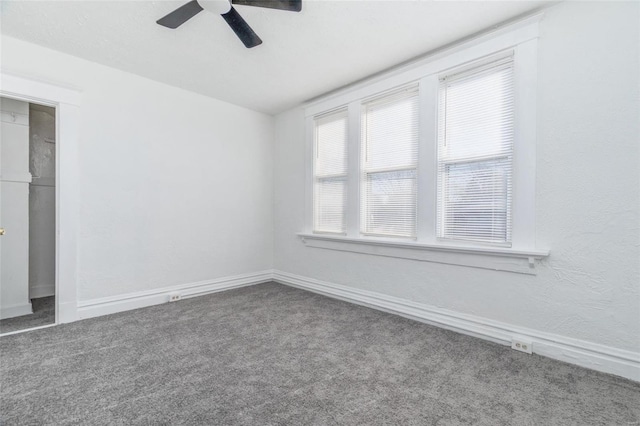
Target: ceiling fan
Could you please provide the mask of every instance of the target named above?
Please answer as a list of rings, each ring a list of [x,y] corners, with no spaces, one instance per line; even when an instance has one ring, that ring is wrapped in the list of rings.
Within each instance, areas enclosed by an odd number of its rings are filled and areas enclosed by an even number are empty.
[[[157,21],[157,24],[173,29],[178,27],[203,10],[209,11],[213,13],[220,14],[235,33],[247,48],[251,48],[261,44],[262,41],[235,9],[232,5],[241,5],[277,9],[297,12],[301,11],[302,4],[302,0],[192,0]]]

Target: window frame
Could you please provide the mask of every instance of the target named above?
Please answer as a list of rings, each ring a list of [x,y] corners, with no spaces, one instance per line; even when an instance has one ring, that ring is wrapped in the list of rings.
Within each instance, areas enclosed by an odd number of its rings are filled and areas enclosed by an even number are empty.
[[[436,226],[437,240],[447,243],[462,241],[473,245],[507,247],[512,247],[513,193],[513,180],[515,173],[513,166],[513,158],[515,151],[515,128],[516,124],[514,107],[514,140],[511,149],[508,153],[462,158],[441,159],[440,155],[441,141],[440,127],[441,121],[440,111],[443,79],[454,78],[460,75],[466,75],[470,76],[482,72],[483,68],[490,69],[501,62],[508,63],[515,77],[515,70],[514,49],[509,49],[489,56],[465,65],[448,70],[439,74],[439,82],[437,111],[436,172],[436,181],[438,192],[436,199]],[[446,236],[442,227],[446,225],[446,218],[440,218],[444,214],[445,206],[443,197],[447,194],[443,187],[446,177],[440,173],[440,167],[444,164],[449,166],[475,163],[477,164],[497,161],[501,159],[508,159],[511,173],[509,177],[511,185],[507,192],[506,204],[508,208],[506,222],[506,241],[490,241],[474,238],[470,236],[462,237]],[[513,89],[515,97],[516,86],[514,81]]]
[[[349,117],[346,108],[338,108],[313,117],[313,164],[312,171],[313,169],[312,200],[313,204],[312,221],[312,226],[313,232],[317,234],[338,235],[346,235],[346,231],[333,231],[316,229],[317,221],[317,201],[316,196],[318,187],[316,184],[320,181],[340,180],[344,179],[346,188],[348,190],[348,174],[349,155],[348,151],[349,141],[349,135],[347,134],[345,159],[347,163],[347,170],[343,173],[339,173],[327,175],[318,175],[316,168],[318,155],[317,121],[336,115],[340,115],[344,114],[348,122]],[[346,230],[346,224],[348,193],[345,193],[344,207],[345,223]],[[347,121],[347,133],[349,124]]]
[[[550,251],[537,248],[535,238],[536,98],[537,86],[537,52],[538,24],[543,15],[539,13],[400,67],[304,105],[306,129],[306,170],[305,229],[298,234],[307,245],[324,248],[479,267],[535,274],[535,261],[547,257]],[[512,242],[510,247],[472,241],[440,239],[437,234],[437,160],[438,98],[440,76],[475,66],[509,52],[513,52],[515,110],[513,164],[512,223],[511,230]],[[361,233],[361,212],[360,199],[362,169],[361,164],[361,106],[369,99],[382,96],[412,84],[418,84],[420,113],[419,120],[417,227],[415,238],[369,236]],[[340,236],[314,234],[313,229],[313,173],[312,154],[314,117],[345,107],[348,112],[346,233]],[[416,256],[417,250],[431,253]],[[463,254],[455,259],[452,253]],[[462,262],[461,258],[476,259]],[[484,259],[478,262],[478,255]],[[435,256],[434,251],[442,252]]]
[[[368,176],[392,172],[399,172],[414,171],[416,176],[416,180],[414,184],[417,190],[418,158],[416,158],[415,165],[377,168],[367,167],[367,150],[368,139],[366,134],[362,133],[359,142],[361,154],[360,161],[359,174],[360,196],[359,204],[360,222],[360,235],[367,237],[377,237],[410,240],[415,240],[417,237],[417,199],[419,195],[416,190],[416,205],[414,206],[416,218],[414,225],[414,235],[397,235],[371,232],[367,232],[366,228],[366,216],[369,212],[367,208],[366,188]],[[410,97],[415,93],[418,103],[418,110],[420,110],[420,99],[419,86],[414,83],[395,88],[390,92],[381,94],[383,96],[375,96],[361,101],[361,112],[360,117],[361,131],[366,127],[364,122],[365,114],[362,110],[368,104],[377,102],[396,97],[398,100]],[[419,139],[418,142],[418,149],[417,156],[419,155]],[[418,120],[420,119],[418,111]]]

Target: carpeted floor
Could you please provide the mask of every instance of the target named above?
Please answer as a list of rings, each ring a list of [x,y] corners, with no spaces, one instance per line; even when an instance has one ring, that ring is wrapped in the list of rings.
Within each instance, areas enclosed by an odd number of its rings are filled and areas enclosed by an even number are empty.
[[[178,425],[467,425],[631,425],[640,423],[640,384],[534,355],[521,354],[509,348],[384,313],[276,284],[269,283],[0,338],[0,412],[5,425]]]
[[[49,297],[37,298],[31,300],[32,304],[33,314],[0,320],[0,334],[19,330],[23,330],[36,327],[55,323],[55,299],[54,295]]]

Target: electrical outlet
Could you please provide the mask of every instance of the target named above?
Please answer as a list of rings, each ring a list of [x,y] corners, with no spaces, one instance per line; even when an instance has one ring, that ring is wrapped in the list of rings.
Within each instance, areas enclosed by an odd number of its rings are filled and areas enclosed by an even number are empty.
[[[181,300],[181,295],[179,293],[169,294],[169,302],[173,302]]]
[[[512,341],[511,348],[518,351],[530,354],[532,354],[532,343],[530,339],[525,338],[521,337],[516,337],[518,338],[512,338]]]

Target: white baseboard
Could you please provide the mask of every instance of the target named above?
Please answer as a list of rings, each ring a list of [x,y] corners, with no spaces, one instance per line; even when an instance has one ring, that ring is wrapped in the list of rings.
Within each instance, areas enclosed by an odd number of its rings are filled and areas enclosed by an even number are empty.
[[[57,312],[56,310],[57,323],[68,323],[76,321],[81,318],[78,317],[77,301],[72,301],[68,302],[58,301],[57,304]]]
[[[595,370],[620,376],[640,382],[640,354],[580,340],[524,328],[509,324],[439,308],[373,292],[330,283],[275,270],[273,274],[273,280],[280,283],[391,313],[440,327],[487,340],[510,346],[513,337],[526,336],[531,340],[534,353]]]
[[[169,294],[179,293],[182,299],[272,281],[391,313],[436,326],[509,346],[514,337],[525,336],[531,341],[534,353],[599,371],[624,377],[636,381],[640,381],[640,354],[638,353],[525,328],[480,317],[465,314],[378,293],[322,281],[275,270],[267,270],[254,273],[167,287],[159,289],[79,302],[77,306],[78,318],[58,319],[62,323],[105,315],[169,302]],[[2,319],[6,315],[3,308]]]
[[[166,303],[169,301],[169,296],[176,293],[180,294],[181,298],[188,298],[221,291],[272,281],[272,270],[258,272],[186,284],[172,286],[164,288],[84,301],[78,302],[78,319],[85,319],[135,309]]]
[[[31,314],[33,313],[32,308],[31,302],[23,304],[1,307],[0,308],[0,319],[7,319]]]
[[[44,297],[55,296],[55,284],[45,285],[41,285],[31,286],[29,290],[29,295],[30,299],[40,298]]]

